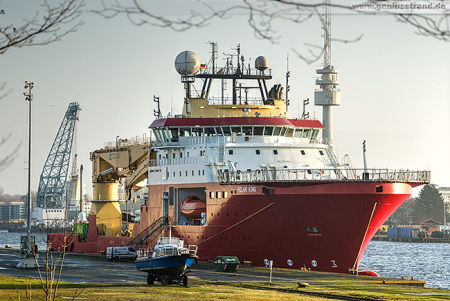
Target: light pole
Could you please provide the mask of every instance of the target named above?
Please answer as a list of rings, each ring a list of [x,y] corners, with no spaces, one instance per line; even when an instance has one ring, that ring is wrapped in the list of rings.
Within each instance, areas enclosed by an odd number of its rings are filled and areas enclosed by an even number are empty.
[[[24,89],[28,89],[28,92],[24,92],[25,100],[29,102],[28,137],[29,135],[28,148],[28,186],[27,197],[28,201],[27,208],[27,233],[26,248],[26,252],[22,252],[22,257],[19,261],[17,268],[33,268],[37,267],[37,265],[33,255],[33,248],[31,238],[31,212],[32,208],[31,195],[31,159],[32,149],[31,145],[32,137],[32,106],[33,96],[31,91],[34,87],[34,83],[29,81],[25,81]],[[22,251],[24,249],[21,245]]]

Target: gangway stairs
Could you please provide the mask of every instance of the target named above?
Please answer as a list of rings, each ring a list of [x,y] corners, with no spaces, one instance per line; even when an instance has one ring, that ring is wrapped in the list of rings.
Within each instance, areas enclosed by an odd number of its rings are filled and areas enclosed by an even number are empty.
[[[155,240],[159,235],[162,231],[164,226],[168,224],[167,222],[167,218],[161,217],[158,219],[132,239],[127,243],[126,242],[125,246],[129,246],[134,248],[139,245],[140,245],[145,241],[152,236],[154,236],[154,237],[151,241]]]

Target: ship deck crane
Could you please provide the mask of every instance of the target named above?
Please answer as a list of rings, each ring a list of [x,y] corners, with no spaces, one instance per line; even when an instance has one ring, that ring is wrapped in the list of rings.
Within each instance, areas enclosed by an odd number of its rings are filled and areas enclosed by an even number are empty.
[[[141,139],[117,139],[115,145],[109,145],[104,148],[90,152],[90,158],[92,162],[92,173],[93,197],[91,213],[96,215],[96,222],[98,231],[106,235],[119,236],[122,230],[122,215],[119,204],[119,196],[118,191],[119,185],[122,179],[126,194],[126,200],[130,199],[132,190],[136,191],[143,187],[138,184],[147,178],[147,167],[151,159],[156,159],[154,153],[150,152],[151,146],[149,139],[145,137]]]

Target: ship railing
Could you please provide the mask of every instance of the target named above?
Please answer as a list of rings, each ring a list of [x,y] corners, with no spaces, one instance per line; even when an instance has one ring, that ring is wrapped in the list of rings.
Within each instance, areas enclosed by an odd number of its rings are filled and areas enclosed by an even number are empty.
[[[150,166],[163,166],[176,165],[189,164],[206,163],[204,164],[210,163],[211,159],[211,156],[194,156],[196,157],[176,158],[168,158],[166,159],[164,158],[156,160],[150,160]]]
[[[151,139],[144,133],[142,137],[139,136],[131,137],[127,139],[121,139],[119,138],[115,141],[109,142],[105,142],[104,144],[104,148],[113,148],[118,147],[116,148],[132,146],[148,145],[151,143]]]
[[[237,67],[227,66],[223,67],[219,67],[215,66],[214,71],[213,73],[213,69],[212,66],[199,71],[200,76],[201,75],[219,75],[217,74],[226,75],[231,75],[236,74],[237,70]],[[272,70],[273,69],[267,69],[263,71],[261,71],[255,68],[245,68],[243,69],[245,70],[241,71],[243,75],[258,75],[256,76],[262,75],[271,76]]]
[[[153,252],[151,247],[146,247],[148,248],[140,248],[137,252],[138,258],[145,257],[151,257]]]
[[[189,254],[193,255],[197,255],[198,246],[196,245],[188,245]]]
[[[233,106],[240,105],[266,105],[263,100],[259,97],[249,97],[239,98],[235,100],[235,104],[234,101],[232,97],[208,97],[208,104],[211,105],[228,105],[226,106],[235,105]],[[236,108],[236,111],[239,111],[239,115],[243,115],[241,110]],[[273,105],[273,100],[272,103]]]
[[[252,170],[231,172],[218,170],[218,182],[221,184],[259,183],[274,182],[305,182],[309,181],[322,182],[339,182],[343,181],[352,182],[390,182],[417,183],[426,184],[430,182],[430,171],[426,170],[421,171],[405,170],[373,169],[368,170],[360,169],[284,169],[280,170],[272,169],[266,169],[262,170]]]

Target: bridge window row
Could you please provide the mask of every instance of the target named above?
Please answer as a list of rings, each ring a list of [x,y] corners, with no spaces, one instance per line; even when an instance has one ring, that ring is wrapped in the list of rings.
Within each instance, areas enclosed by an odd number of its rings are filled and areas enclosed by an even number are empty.
[[[217,126],[215,127],[162,127],[153,129],[157,140],[161,142],[173,142],[178,141],[179,137],[204,137],[227,136],[274,136],[280,136],[302,138],[313,140],[317,138],[319,131],[318,129],[307,129],[279,126]]]

